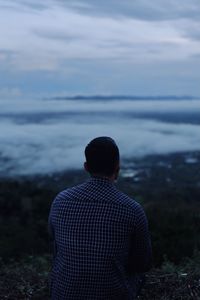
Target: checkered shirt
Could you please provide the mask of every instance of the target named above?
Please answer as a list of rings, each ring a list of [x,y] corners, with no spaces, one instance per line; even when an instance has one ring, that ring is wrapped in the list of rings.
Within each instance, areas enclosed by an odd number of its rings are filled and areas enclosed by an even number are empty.
[[[79,185],[65,190],[58,194],[52,204],[49,216],[49,229],[55,243],[55,255],[52,270],[50,276],[50,281],[51,299],[56,300],[98,300],[135,299],[136,291],[136,282],[138,277],[137,273],[142,273],[148,270],[150,266],[151,256],[151,247],[146,216],[141,206],[135,201],[118,190],[112,182],[104,178],[93,177],[81,185]]]

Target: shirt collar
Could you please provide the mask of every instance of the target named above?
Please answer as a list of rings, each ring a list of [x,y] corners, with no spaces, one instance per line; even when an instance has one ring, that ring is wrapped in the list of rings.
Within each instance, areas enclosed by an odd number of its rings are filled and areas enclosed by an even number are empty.
[[[89,180],[90,183],[101,185],[108,185],[113,186],[114,184],[115,183],[108,178],[103,177],[99,176],[92,176]]]

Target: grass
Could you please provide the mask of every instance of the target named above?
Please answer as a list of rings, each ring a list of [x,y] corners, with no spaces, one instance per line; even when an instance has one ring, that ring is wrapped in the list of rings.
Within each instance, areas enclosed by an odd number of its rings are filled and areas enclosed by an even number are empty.
[[[138,299],[143,300],[196,300],[200,299],[200,253],[196,253],[192,258],[185,259],[182,263],[177,266],[166,260],[161,267],[152,269],[147,275],[146,283]],[[0,279],[0,291],[1,299],[14,300],[28,300],[30,299],[35,300],[42,299],[40,300],[50,299],[48,287],[48,278],[51,266],[51,259],[50,255],[46,255],[42,256],[29,256],[17,262],[11,260],[8,264],[4,264],[1,260]]]

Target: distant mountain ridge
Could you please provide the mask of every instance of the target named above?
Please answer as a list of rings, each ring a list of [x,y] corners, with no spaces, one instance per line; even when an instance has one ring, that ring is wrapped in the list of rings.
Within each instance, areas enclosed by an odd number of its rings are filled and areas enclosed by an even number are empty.
[[[134,101],[139,100],[194,100],[198,98],[196,97],[195,97],[187,95],[180,96],[170,95],[162,96],[164,95],[150,96],[144,96],[124,95],[89,95],[91,96],[83,95],[77,95],[73,96],[61,96],[50,98],[53,100],[136,100]]]

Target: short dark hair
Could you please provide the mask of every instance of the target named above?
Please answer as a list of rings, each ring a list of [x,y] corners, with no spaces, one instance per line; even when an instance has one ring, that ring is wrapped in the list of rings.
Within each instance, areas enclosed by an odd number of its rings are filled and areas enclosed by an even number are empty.
[[[85,151],[85,155],[88,168],[88,171],[92,174],[96,174],[110,176],[114,174],[117,163],[119,163],[119,151],[118,147],[113,139],[109,137],[104,136],[102,137],[98,137],[94,139],[86,146]]]

